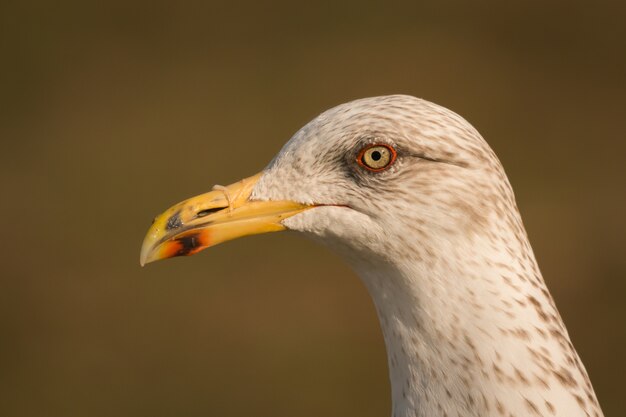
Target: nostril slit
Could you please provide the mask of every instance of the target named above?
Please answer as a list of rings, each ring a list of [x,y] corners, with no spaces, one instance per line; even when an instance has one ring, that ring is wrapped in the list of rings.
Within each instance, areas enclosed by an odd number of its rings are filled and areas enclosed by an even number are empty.
[[[196,217],[199,218],[204,217],[211,214],[215,213],[222,210],[227,207],[217,207],[213,208],[202,210],[197,213],[196,212]]]
[[[180,216],[180,210],[179,210],[167,220],[166,227],[165,225],[166,230],[171,230],[180,228],[183,224],[181,219]]]

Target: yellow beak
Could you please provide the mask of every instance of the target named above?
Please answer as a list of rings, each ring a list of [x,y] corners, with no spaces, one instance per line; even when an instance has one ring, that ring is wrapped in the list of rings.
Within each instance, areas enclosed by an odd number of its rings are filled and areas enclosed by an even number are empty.
[[[176,204],[155,218],[143,242],[140,257],[141,266],[157,260],[178,256],[192,255],[204,249],[226,241],[249,235],[265,233],[285,230],[282,220],[313,207],[290,201],[251,201],[250,196],[255,185],[262,174],[261,173],[225,187],[214,187],[213,191],[194,197]]]

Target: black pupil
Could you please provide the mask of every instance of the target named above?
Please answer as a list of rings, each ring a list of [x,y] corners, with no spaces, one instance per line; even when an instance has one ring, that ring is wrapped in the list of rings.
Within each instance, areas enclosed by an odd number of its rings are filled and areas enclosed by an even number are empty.
[[[377,161],[381,159],[382,155],[379,151],[373,151],[371,154],[371,156],[372,160]]]

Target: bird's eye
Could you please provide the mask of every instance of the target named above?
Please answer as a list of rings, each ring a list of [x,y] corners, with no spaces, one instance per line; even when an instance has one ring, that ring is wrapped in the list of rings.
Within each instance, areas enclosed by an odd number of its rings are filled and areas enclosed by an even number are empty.
[[[395,150],[391,146],[378,144],[369,145],[361,150],[357,158],[357,163],[361,166],[370,171],[377,172],[384,170],[390,166],[395,161],[397,154]]]

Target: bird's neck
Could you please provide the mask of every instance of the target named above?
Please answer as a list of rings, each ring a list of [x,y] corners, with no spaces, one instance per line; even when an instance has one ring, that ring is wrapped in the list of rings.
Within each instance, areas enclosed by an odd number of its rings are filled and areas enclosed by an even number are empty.
[[[351,262],[366,285],[374,301],[385,339],[392,390],[393,417],[477,416],[525,415],[592,416],[601,414],[586,373],[573,347],[537,267],[531,250],[525,238],[518,241],[519,248],[494,245],[487,240],[475,236],[471,242],[444,243],[446,257],[425,260],[415,259],[385,263],[370,259]]]

